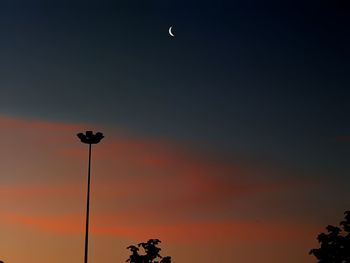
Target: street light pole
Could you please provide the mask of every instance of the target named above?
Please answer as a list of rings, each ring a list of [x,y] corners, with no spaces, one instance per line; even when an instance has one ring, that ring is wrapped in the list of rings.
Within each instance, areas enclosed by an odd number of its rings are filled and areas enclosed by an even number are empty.
[[[85,237],[85,244],[84,259],[84,263],[88,263],[88,247],[89,227],[89,213],[90,193],[90,183],[91,163],[91,154],[92,144],[98,144],[104,136],[101,132],[99,132],[95,134],[94,135],[92,131],[86,131],[86,134],[80,133],[77,134],[78,138],[80,139],[82,143],[89,144],[89,148],[88,167],[88,174],[87,195],[87,199],[86,216]]]
[[[85,244],[84,263],[87,263],[88,259],[88,243],[89,225],[89,206],[90,200],[90,180],[91,162],[91,144],[89,144],[89,152],[88,169],[88,173],[87,192],[87,199],[86,214],[86,218],[85,237]]]

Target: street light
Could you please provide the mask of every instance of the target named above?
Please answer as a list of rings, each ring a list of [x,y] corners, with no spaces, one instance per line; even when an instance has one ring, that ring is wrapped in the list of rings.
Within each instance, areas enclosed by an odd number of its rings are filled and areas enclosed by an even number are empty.
[[[90,189],[90,177],[91,157],[91,145],[94,144],[98,144],[104,137],[102,133],[98,132],[94,135],[92,131],[86,131],[86,134],[80,133],[77,134],[78,138],[80,139],[82,143],[89,144],[89,149],[88,170],[88,180],[87,199],[86,218],[85,239],[85,248],[84,259],[84,263],[87,263],[88,259],[88,240],[89,220],[89,209]]]

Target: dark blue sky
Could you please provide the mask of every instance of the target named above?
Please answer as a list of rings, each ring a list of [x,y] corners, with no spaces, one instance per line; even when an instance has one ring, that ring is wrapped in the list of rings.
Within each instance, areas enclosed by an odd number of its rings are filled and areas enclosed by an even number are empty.
[[[271,158],[302,169],[326,173],[332,171],[342,177],[348,170],[349,142],[337,142],[336,137],[350,135],[349,109],[350,5],[344,1],[256,1],[245,1],[82,1],[51,1],[49,5],[43,1],[3,1],[0,7],[0,112],[9,115],[76,122],[94,122],[121,127],[137,134],[194,141],[230,153],[238,153],[256,158]],[[172,39],[167,33],[169,26],[173,26],[176,37]]]

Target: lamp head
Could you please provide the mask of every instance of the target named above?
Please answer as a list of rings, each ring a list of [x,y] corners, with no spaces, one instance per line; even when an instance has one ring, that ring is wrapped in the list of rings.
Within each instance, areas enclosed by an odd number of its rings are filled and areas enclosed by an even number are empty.
[[[78,133],[77,136],[81,141],[82,143],[89,144],[96,144],[98,143],[104,138],[103,133],[99,132],[98,132],[95,134],[94,135],[92,131],[86,131],[85,134],[81,133]]]

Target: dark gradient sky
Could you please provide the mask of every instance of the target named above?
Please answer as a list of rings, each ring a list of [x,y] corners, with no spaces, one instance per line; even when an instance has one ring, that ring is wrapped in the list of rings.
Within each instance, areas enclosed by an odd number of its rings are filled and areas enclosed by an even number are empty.
[[[14,118],[37,119],[44,121],[75,123],[93,123],[128,131],[135,136],[158,138],[177,141],[186,141],[217,154],[217,158],[246,158],[262,163],[274,163],[293,173],[295,177],[310,180],[332,181],[329,187],[332,194],[337,193],[339,185],[349,184],[350,127],[350,4],[346,0],[326,1],[260,1],[254,0],[188,1],[49,1],[17,1],[1,1],[0,11],[0,113]],[[174,27],[175,38],[171,38],[167,32],[170,26]],[[337,202],[344,195],[340,192],[332,196]]]
[[[189,1],[154,1],[110,4],[107,0],[100,3],[84,2],[65,4],[60,1],[55,3],[17,4],[1,8],[1,107],[5,112],[71,120],[90,120],[124,125],[133,129],[161,135],[180,136],[229,141],[231,146],[236,141],[242,141],[243,145],[261,143],[267,140],[270,145],[288,135],[288,141],[305,139],[305,135],[332,137],[348,132],[347,118],[349,43],[349,6],[331,1],[327,3],[294,1],[290,3],[243,1],[203,1],[196,3]],[[166,33],[169,25],[173,25],[177,37],[171,40]]]

